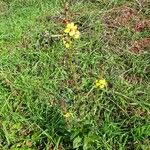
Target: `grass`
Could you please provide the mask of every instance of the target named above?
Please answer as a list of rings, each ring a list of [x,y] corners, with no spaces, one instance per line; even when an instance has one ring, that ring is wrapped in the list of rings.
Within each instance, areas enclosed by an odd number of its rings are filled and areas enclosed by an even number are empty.
[[[67,52],[60,39],[55,39],[51,42],[45,35],[45,30],[53,34],[58,34],[62,31],[64,27],[61,21],[64,17],[62,4],[60,0],[45,0],[41,1],[29,0],[17,0],[13,1],[3,0],[0,3],[0,22],[0,149],[23,150],[32,150],[54,149],[58,150],[65,149],[82,149],[86,150],[103,149],[109,150],[113,149],[118,150],[150,150],[150,79],[149,26],[140,22],[149,20],[150,11],[148,6],[148,2],[132,1],[127,1],[123,0],[119,1],[80,0],[72,1],[69,5],[71,12],[70,19],[77,24],[81,33],[81,38],[76,44],[74,52],[74,62],[77,72],[80,90],[76,92],[68,62],[68,57]],[[106,78],[108,85],[107,90],[92,89],[93,83],[100,77]],[[67,112],[72,115],[67,118],[62,114]]]

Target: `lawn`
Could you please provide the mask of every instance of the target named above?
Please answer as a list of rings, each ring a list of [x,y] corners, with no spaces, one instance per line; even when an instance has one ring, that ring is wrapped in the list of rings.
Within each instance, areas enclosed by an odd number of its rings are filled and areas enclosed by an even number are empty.
[[[0,3],[0,149],[5,150],[70,150],[74,149],[81,150],[150,150],[150,2],[146,0],[115,0],[111,1],[107,0],[71,0],[67,3],[62,0],[1,0]],[[62,35],[66,26],[65,21],[73,22],[77,25],[80,32],[80,38],[73,41],[73,46],[71,54],[62,42]],[[105,80],[106,84],[104,88],[100,88],[95,85],[95,80]]]

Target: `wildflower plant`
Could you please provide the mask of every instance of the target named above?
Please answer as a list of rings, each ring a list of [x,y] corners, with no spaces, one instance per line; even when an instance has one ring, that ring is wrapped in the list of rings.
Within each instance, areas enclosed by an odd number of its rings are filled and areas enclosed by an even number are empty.
[[[66,26],[64,30],[64,34],[62,39],[64,44],[68,51],[69,58],[69,62],[71,71],[73,74],[74,81],[76,85],[76,88],[79,89],[77,81],[77,76],[74,64],[72,63],[73,59],[73,47],[74,41],[80,38],[80,32],[78,30],[77,25],[76,25],[72,22],[68,22],[67,21]]]

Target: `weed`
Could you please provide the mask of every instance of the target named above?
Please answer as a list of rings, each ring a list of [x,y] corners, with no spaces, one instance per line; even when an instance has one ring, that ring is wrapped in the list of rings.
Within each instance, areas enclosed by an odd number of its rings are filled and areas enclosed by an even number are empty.
[[[59,0],[45,0],[41,1],[31,0],[2,0],[0,3],[0,85],[0,149],[31,149],[35,150],[52,149],[57,150],[70,149],[82,149],[87,150],[102,149],[129,150],[133,149],[140,150],[149,150],[150,144],[150,116],[150,86],[149,82],[150,76],[149,34],[149,1],[134,1],[116,0],[112,1],[86,0],[74,0],[66,2]],[[76,39],[80,36],[80,40]],[[98,88],[95,88],[96,84]]]

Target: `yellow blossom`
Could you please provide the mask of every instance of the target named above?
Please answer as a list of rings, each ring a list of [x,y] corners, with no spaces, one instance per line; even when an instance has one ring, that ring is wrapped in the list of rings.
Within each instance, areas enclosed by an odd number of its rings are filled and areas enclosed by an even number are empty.
[[[96,88],[102,89],[106,87],[107,85],[107,83],[105,79],[99,79],[101,80],[96,80],[95,83]]]
[[[70,28],[66,28],[64,31],[65,33],[69,33],[70,32]]]
[[[66,27],[67,28],[75,30],[77,30],[77,25],[74,25],[73,21],[72,23],[68,23]]]
[[[75,38],[73,39],[78,39],[80,35],[80,33],[77,29],[77,25],[74,25],[74,23],[68,23],[65,30],[63,31],[68,34],[70,35],[68,36]]]
[[[74,25],[74,23],[68,23],[65,30],[63,31],[66,33],[72,32],[70,31],[72,30],[77,30],[77,26]]]
[[[69,118],[71,115],[72,114],[68,112],[62,116],[66,117],[64,118]]]

